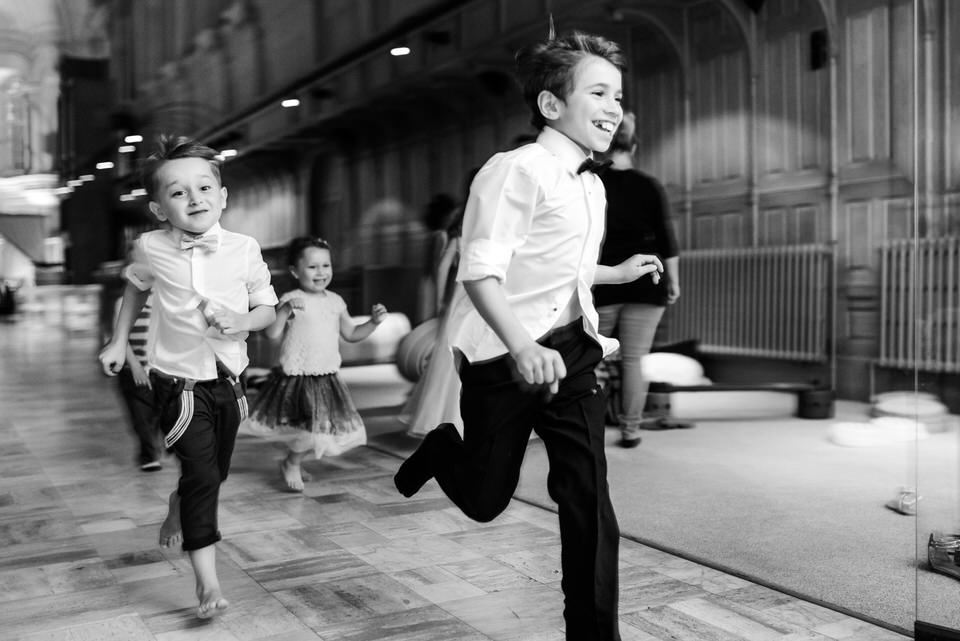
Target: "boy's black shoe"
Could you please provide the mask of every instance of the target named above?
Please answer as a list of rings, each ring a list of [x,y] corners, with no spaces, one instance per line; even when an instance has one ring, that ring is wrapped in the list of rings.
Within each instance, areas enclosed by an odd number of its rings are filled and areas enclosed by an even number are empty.
[[[442,430],[452,430],[456,433],[456,427],[450,423],[444,423],[427,433],[419,447],[401,465],[394,477],[394,483],[399,492],[407,498],[414,496],[434,475],[432,460],[436,453],[438,439],[442,437]]]

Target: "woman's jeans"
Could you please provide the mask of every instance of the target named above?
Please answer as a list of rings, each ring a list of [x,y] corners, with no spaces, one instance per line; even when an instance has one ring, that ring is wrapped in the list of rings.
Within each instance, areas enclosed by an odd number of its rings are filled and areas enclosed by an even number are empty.
[[[642,358],[648,354],[653,343],[657,327],[665,311],[665,307],[651,304],[633,303],[625,303],[598,307],[599,333],[605,336],[618,336],[620,343],[621,367],[621,406],[617,415],[622,429],[635,429],[642,421],[649,381],[643,377],[641,368]]]

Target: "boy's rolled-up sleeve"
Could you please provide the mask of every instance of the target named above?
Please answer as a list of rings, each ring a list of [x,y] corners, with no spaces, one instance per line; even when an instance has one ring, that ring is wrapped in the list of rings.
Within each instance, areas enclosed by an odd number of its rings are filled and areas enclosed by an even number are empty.
[[[146,291],[152,289],[155,278],[153,271],[150,265],[148,257],[143,245],[144,239],[142,236],[134,242],[129,262],[122,272],[122,277],[142,291]]]
[[[472,184],[464,215],[462,239],[462,251],[457,277],[458,281],[471,281],[493,276],[502,282],[505,278],[511,260],[516,249],[524,243],[540,194],[539,186],[521,164],[498,155],[493,157],[478,173]]]
[[[248,247],[248,272],[246,284],[249,298],[249,308],[265,305],[275,306],[279,301],[271,284],[271,277],[268,265],[263,259],[259,244],[251,238]]]

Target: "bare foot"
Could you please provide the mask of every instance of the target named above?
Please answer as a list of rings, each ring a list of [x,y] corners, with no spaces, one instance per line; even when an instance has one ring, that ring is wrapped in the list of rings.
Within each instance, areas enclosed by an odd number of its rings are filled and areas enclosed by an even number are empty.
[[[180,498],[176,489],[169,495],[169,504],[168,513],[160,529],[159,540],[159,546],[166,548],[176,546],[182,542],[182,535],[180,517]]]
[[[303,480],[301,476],[301,469],[299,465],[290,465],[285,457],[279,463],[281,473],[288,488],[293,491],[302,492],[304,488]]]
[[[225,612],[230,603],[223,596],[219,588],[203,593],[198,593],[198,597],[200,602],[197,609],[197,617],[201,619],[208,619],[221,614]]]

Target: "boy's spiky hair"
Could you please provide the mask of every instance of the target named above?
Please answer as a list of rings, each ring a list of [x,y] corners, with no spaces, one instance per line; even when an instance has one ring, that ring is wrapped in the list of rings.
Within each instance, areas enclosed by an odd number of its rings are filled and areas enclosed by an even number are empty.
[[[515,57],[518,78],[521,85],[524,99],[531,111],[531,122],[537,130],[542,129],[547,123],[538,106],[538,97],[543,90],[549,91],[561,100],[565,99],[573,88],[575,65],[589,54],[606,60],[615,66],[623,73],[626,68],[626,60],[619,45],[605,38],[576,31],[567,34],[550,38],[544,41],[518,51]]]
[[[156,175],[162,165],[169,161],[184,158],[201,158],[208,162],[217,181],[221,182],[220,167],[221,163],[217,151],[193,139],[183,136],[162,134],[157,138],[155,148],[141,163],[139,172],[142,185],[147,192],[148,198],[153,200],[156,192]]]

